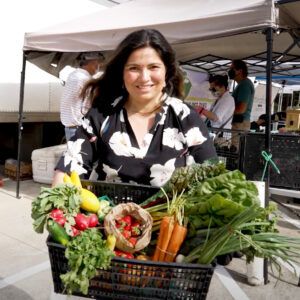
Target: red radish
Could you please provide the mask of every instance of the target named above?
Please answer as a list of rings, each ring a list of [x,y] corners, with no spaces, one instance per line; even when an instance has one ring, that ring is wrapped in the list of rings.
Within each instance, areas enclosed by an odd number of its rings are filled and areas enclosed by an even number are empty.
[[[72,226],[71,227],[73,235],[73,237],[77,236],[81,233],[80,232],[76,227]]]
[[[55,221],[55,219],[64,217],[64,212],[62,210],[58,209],[53,209],[50,214],[50,217],[54,219]]]
[[[80,230],[84,230],[88,228],[89,226],[89,220],[87,216],[83,214],[79,213],[78,213],[75,218],[76,228]]]
[[[59,224],[59,225],[64,226],[65,222],[66,224],[66,219],[63,215],[63,217],[57,218],[53,220]]]
[[[92,227],[96,227],[99,223],[98,218],[96,214],[92,214],[88,216],[89,224],[90,229]]]

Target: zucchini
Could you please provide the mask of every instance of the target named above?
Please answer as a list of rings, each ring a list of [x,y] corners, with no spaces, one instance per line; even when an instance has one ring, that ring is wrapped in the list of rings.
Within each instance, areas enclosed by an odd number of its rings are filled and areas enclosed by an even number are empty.
[[[53,220],[51,219],[49,219],[47,223],[47,229],[54,241],[63,245],[66,246],[70,239],[70,236],[67,234],[65,229],[59,224]]]

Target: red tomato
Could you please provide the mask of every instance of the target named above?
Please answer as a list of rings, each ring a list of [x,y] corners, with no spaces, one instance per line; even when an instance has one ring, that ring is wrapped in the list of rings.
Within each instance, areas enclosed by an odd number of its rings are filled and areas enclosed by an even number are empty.
[[[129,239],[131,236],[131,231],[127,230],[124,230],[122,233],[123,236],[127,239]]]
[[[129,258],[127,259],[132,259],[134,258],[133,254],[132,254],[128,252],[122,251],[117,249],[115,250],[114,251],[116,256],[120,257]]]
[[[127,216],[122,217],[120,220],[121,223],[124,223],[124,226],[130,225],[129,226],[132,224],[132,217],[129,215],[125,215]]]
[[[137,238],[133,237],[131,237],[127,240],[134,246],[135,246],[137,242]]]

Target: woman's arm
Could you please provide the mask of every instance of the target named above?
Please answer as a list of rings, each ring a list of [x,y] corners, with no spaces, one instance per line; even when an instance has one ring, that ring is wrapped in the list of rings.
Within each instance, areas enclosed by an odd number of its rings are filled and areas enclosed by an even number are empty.
[[[63,183],[63,178],[65,173],[59,170],[55,170],[54,176],[52,182],[52,187],[54,187],[58,185]]]

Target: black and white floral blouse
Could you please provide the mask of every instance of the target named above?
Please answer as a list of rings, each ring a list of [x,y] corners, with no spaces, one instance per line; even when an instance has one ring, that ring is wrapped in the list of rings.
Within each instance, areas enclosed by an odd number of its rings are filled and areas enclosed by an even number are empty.
[[[76,135],[68,144],[68,149],[55,168],[65,172],[76,170],[79,174],[87,174],[83,177],[88,178],[92,172],[93,179],[114,182],[122,182],[161,186],[166,183],[171,176],[175,168],[192,164],[196,162],[201,163],[205,160],[217,157],[213,144],[209,136],[208,130],[196,111],[177,98],[167,97],[160,112],[156,114],[154,125],[145,136],[141,149],[139,146],[129,122],[123,99],[119,98],[112,104],[114,108],[112,113],[105,115],[96,108],[92,108],[84,119],[81,127],[77,130]]]

